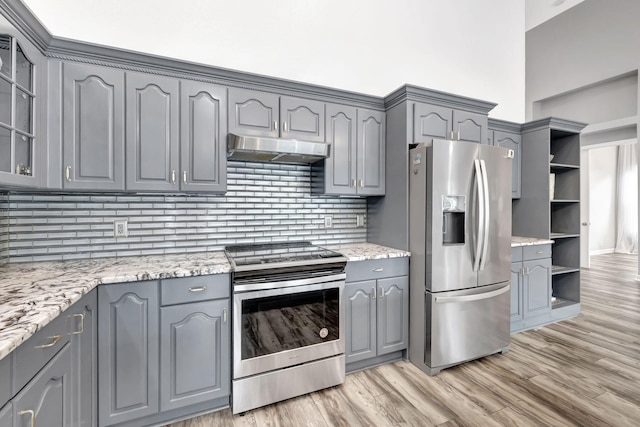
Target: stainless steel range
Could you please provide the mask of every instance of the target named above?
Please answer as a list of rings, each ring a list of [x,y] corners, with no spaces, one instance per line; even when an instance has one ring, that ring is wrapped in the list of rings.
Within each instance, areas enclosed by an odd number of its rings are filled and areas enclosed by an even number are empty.
[[[228,246],[225,250],[233,269],[233,393],[232,412],[235,414],[286,399],[343,383],[345,377],[344,342],[344,315],[342,301],[345,279],[346,258],[340,254],[305,242]]]

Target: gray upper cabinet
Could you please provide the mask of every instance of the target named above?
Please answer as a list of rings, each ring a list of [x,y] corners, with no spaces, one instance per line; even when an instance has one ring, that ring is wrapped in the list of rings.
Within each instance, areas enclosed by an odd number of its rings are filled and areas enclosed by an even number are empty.
[[[219,300],[177,305],[161,308],[161,364],[160,405],[162,412],[230,395],[230,344],[229,299]]]
[[[424,143],[429,142],[433,139],[444,139],[457,140],[478,143],[486,143],[488,122],[487,116],[482,114],[453,109],[436,105],[420,103],[414,103],[413,124],[414,129],[413,138],[413,143]]]
[[[27,385],[13,400],[13,417],[15,426],[35,426],[66,427],[71,425],[71,370],[70,347],[67,343],[56,355]]]
[[[193,81],[181,81],[181,118],[181,138],[180,142],[181,156],[181,178],[180,189],[185,191],[222,192],[226,191],[226,147],[227,125],[227,91],[224,87]]]
[[[179,82],[175,79],[138,73],[127,73],[126,78],[126,170],[127,190],[140,191],[161,191],[174,192],[179,189]]]
[[[521,196],[521,180],[522,136],[520,132],[520,124],[493,119],[489,119],[489,135],[488,140],[490,144],[510,149],[514,151],[514,157],[512,163],[512,199],[519,199]]]
[[[243,89],[230,88],[229,93],[229,132],[236,134],[257,136],[290,138],[311,141],[325,141],[325,104],[322,102],[298,98],[277,95],[269,93]]]
[[[106,285],[98,287],[98,326],[99,330],[98,349],[100,356],[98,361],[99,409],[99,425],[104,426],[121,423],[157,413],[159,409],[159,316],[158,312],[159,300],[157,281]]]
[[[102,67],[68,62],[63,64],[63,175],[63,188],[68,189],[103,190],[125,190],[124,156],[125,138],[124,132],[125,94],[124,71]]]
[[[362,109],[358,109],[357,116],[358,121],[357,142],[357,193],[360,195],[372,196],[385,194],[385,116],[383,112]]]

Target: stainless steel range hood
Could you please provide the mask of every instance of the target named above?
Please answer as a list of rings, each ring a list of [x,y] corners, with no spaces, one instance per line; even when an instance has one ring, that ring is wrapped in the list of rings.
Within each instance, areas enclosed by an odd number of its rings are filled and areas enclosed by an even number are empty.
[[[315,162],[319,160],[326,159],[329,155],[329,144],[322,142],[301,141],[297,140],[250,136],[243,136],[229,133],[227,158],[231,160],[286,163],[303,163],[307,164]]]

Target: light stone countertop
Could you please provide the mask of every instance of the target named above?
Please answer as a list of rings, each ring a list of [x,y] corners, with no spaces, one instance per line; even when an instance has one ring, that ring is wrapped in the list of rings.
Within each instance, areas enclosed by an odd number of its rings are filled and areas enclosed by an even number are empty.
[[[205,253],[142,256],[61,261],[7,264],[0,267],[0,360],[6,356],[98,285],[226,273],[231,273],[231,267],[223,251]],[[408,252],[368,243],[336,245],[329,249],[340,251],[350,261],[402,257],[410,256]]]
[[[512,236],[511,243],[511,247],[517,247],[537,245],[550,244],[554,243],[554,240],[526,237],[516,236]]]
[[[4,358],[22,343],[45,326],[66,309],[98,285],[159,279],[226,273],[231,272],[231,267],[223,251],[203,253],[126,257],[50,262],[17,263],[0,266],[0,359]]]

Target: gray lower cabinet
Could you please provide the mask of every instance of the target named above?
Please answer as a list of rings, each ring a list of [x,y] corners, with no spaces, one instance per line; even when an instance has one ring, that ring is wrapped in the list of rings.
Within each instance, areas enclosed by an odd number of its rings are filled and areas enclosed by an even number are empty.
[[[205,83],[185,80],[180,83],[180,115],[181,119],[180,132],[180,162],[181,166],[180,189],[184,191],[220,192],[226,191],[226,149],[227,127],[227,89],[223,87]]]
[[[72,376],[71,391],[73,398],[71,403],[73,427],[91,427],[97,425],[97,358],[98,353],[97,340],[97,298],[98,290],[94,289],[70,308],[63,315],[67,315],[69,327]]]
[[[100,356],[98,360],[98,399],[99,426],[105,426],[121,423],[157,413],[159,408],[159,311],[158,281],[149,281],[99,286],[98,292],[98,351]]]
[[[488,119],[486,115],[461,110],[457,110],[442,106],[420,103],[415,103],[413,114],[413,143],[425,143],[429,142],[433,139],[444,139],[457,140],[478,143],[487,143],[487,137]]]
[[[408,267],[408,258],[393,260],[382,260],[378,262],[364,261],[348,263],[347,270],[347,280],[344,296],[346,311],[345,310],[346,347],[345,351],[347,370],[357,369],[366,367],[368,363],[374,364],[379,362],[381,357],[405,350],[408,344],[408,278],[405,274]],[[386,277],[384,276],[400,272],[401,276]],[[360,277],[368,280],[352,281]]]
[[[14,427],[32,425],[30,426],[66,427],[71,425],[72,390],[71,383],[72,373],[70,351],[70,346],[68,342],[54,357],[18,394],[12,401]]]
[[[166,411],[230,395],[230,323],[228,319],[229,299],[219,300],[177,305],[161,308],[161,336],[160,347],[161,355],[160,410]]]
[[[330,195],[344,195],[373,196],[385,194],[385,115],[381,112],[334,104],[328,104],[326,108],[326,118],[327,142],[331,144],[330,155],[324,162],[313,166],[313,188],[315,192]]]
[[[0,426],[7,427],[12,427],[13,425],[13,417],[12,404],[8,402],[5,406],[0,409]]]
[[[299,98],[283,96],[252,90],[232,88],[229,91],[229,132],[236,134],[287,138],[311,141],[325,141],[325,106],[323,102]]]
[[[125,190],[125,143],[124,126],[125,104],[125,71],[85,64],[66,62],[62,68],[62,81],[63,127],[62,131],[63,151],[63,189],[103,190]]]
[[[552,285],[551,280],[552,272],[551,249],[550,245],[536,245],[512,248],[511,289],[511,333],[526,329],[543,325],[551,322],[552,296]]]
[[[136,191],[162,191],[173,192],[179,190],[179,87],[179,80],[171,78],[139,73],[128,72],[126,76],[126,189]]]

